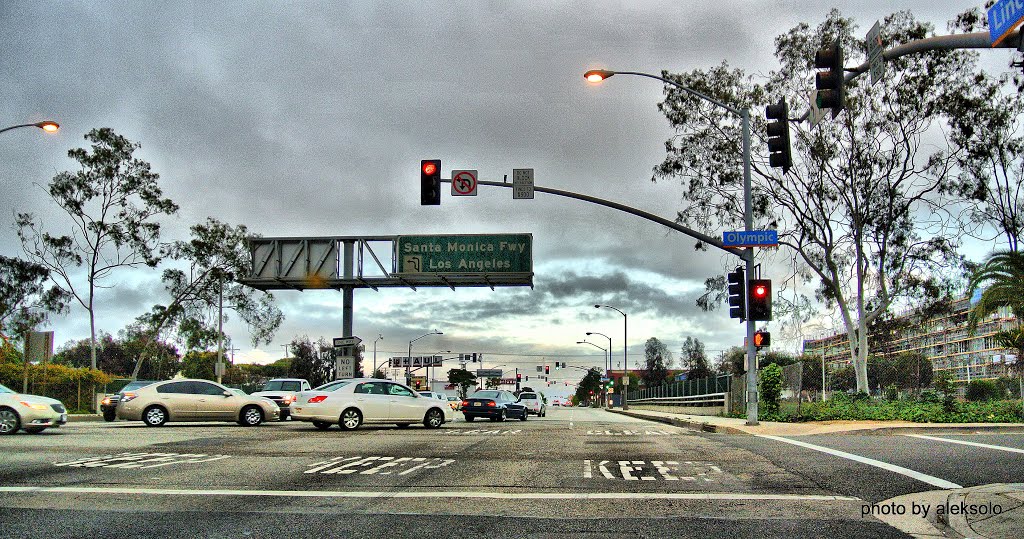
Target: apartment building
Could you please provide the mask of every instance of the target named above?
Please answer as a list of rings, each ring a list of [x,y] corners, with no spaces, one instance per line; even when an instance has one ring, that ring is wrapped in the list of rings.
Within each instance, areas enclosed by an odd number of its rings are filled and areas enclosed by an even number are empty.
[[[951,312],[930,318],[920,323],[909,323],[892,332],[887,338],[878,339],[882,345],[869,350],[872,355],[918,352],[931,360],[934,372],[949,371],[955,380],[962,382],[983,379],[993,379],[1007,375],[1008,365],[1018,360],[1015,351],[1001,348],[996,344],[994,336],[998,331],[1009,329],[1016,323],[1012,313],[1002,309],[980,323],[973,334],[968,333],[967,324],[968,312],[978,295],[974,299],[965,297],[954,302]],[[825,361],[835,368],[850,363],[850,352],[848,336],[844,333],[803,341],[804,354],[824,355]],[[901,318],[910,321],[910,312]]]

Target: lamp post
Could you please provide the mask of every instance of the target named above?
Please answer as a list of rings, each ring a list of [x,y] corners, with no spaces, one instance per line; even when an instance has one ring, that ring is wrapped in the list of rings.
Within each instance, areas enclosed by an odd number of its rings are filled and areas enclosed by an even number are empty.
[[[411,357],[412,344],[417,341],[425,337],[432,335],[443,335],[443,333],[435,329],[431,332],[425,334],[410,341],[409,343],[407,361],[405,371],[405,382],[407,386],[411,386]]]
[[[371,373],[371,377],[375,377],[377,370],[377,341],[383,340],[382,334],[378,334],[378,338],[373,341],[373,372]]]
[[[602,350],[606,353],[606,366],[610,360],[610,348],[606,349],[595,344],[587,341],[577,341],[576,344],[587,344],[595,347]],[[607,389],[602,381],[602,394],[605,398],[605,402],[607,402]],[[591,332],[588,332],[587,335],[591,335]],[[610,343],[610,337],[609,340]]]
[[[628,409],[627,404],[627,399],[628,367],[628,338],[627,334],[628,324],[628,316],[622,311],[609,305],[595,304],[595,308],[608,308],[616,311],[623,315],[624,319],[623,352],[623,380],[624,378],[622,397],[621,409],[624,410]]]
[[[429,391],[433,391],[431,381],[431,367],[429,363],[426,368],[426,372],[427,390]],[[448,353],[452,353],[452,350],[442,350],[437,352],[438,355]],[[431,357],[431,363],[433,361]],[[443,362],[443,357],[441,361]],[[433,374],[436,375],[436,372]]]
[[[616,74],[640,76],[654,79],[673,86],[688,93],[722,108],[740,117],[742,126],[744,205],[744,231],[751,232],[753,225],[751,189],[751,154],[750,117],[749,108],[737,109],[678,83],[660,76],[641,72],[600,70],[591,70],[584,73],[587,82],[598,83]],[[756,357],[756,348],[754,344],[754,334],[756,330],[756,322],[747,319],[746,326],[747,370],[747,418],[746,425],[753,426],[758,424],[758,403]],[[745,262],[745,288],[749,290],[754,264],[753,248],[748,247],[743,250],[740,256]]]
[[[611,370],[612,343],[612,339],[606,335],[602,333],[596,332],[586,332],[586,336],[595,335],[600,335],[608,339],[608,346],[607,353],[608,359],[606,367],[607,371]]]
[[[41,121],[43,122],[29,123],[16,125],[0,129],[0,133],[18,128],[27,127],[36,127],[50,133],[54,133],[58,131],[60,127],[58,123],[51,121]]]

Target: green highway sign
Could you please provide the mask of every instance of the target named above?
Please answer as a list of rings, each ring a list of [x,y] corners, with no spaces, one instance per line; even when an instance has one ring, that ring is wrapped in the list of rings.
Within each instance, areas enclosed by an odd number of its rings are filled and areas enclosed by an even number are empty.
[[[394,242],[397,274],[447,273],[452,274],[496,273],[532,273],[532,234],[472,234],[462,235],[398,236]]]

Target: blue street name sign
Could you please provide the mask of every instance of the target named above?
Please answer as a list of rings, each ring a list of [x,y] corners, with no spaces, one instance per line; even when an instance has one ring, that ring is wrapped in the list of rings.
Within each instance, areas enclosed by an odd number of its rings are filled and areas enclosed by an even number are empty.
[[[760,230],[758,231],[733,231],[723,232],[723,243],[725,247],[731,247],[778,246],[778,232],[775,230]]]
[[[991,46],[994,47],[1000,44],[1009,34],[1014,29],[1024,20],[1024,0],[1000,0],[991,7],[987,13],[990,31]]]

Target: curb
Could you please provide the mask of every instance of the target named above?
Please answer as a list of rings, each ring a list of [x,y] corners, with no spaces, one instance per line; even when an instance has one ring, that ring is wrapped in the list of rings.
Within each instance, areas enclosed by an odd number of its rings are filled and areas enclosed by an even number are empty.
[[[854,427],[844,430],[829,432],[828,435],[879,435],[902,434],[938,434],[951,432],[968,433],[986,432],[991,433],[1024,433],[1024,424],[974,425],[927,423],[934,426],[914,426],[906,425],[890,426]],[[679,427],[705,432],[716,433],[754,435],[749,431],[751,427],[741,428],[694,420],[687,420],[671,417],[648,415],[641,412],[623,411],[619,409],[608,409],[607,411],[635,418],[668,424]],[[808,423],[793,423],[794,426]],[[801,435],[797,433],[791,435]]]

